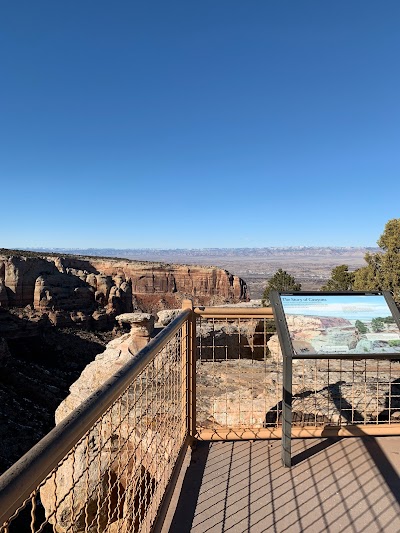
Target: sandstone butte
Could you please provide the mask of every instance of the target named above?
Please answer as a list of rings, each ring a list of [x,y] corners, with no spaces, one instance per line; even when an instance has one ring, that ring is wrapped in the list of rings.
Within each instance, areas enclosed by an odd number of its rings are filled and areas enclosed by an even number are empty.
[[[62,326],[90,323],[94,328],[103,329],[112,323],[116,315],[137,310],[145,312],[155,312],[167,308],[179,308],[183,299],[190,297],[196,305],[216,305],[224,303],[236,303],[248,299],[246,283],[240,278],[220,268],[144,262],[123,259],[44,254],[0,250],[0,307],[25,308],[29,318],[46,315],[52,324]]]

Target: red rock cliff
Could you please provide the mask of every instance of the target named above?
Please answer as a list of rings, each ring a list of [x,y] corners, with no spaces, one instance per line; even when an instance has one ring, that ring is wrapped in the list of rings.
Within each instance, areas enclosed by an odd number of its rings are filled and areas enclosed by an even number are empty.
[[[131,311],[134,307],[150,313],[165,308],[180,307],[182,299],[191,297],[196,305],[213,305],[228,302],[236,302],[247,299],[247,284],[240,278],[220,268],[131,261],[123,259],[48,255],[28,253],[19,253],[3,251],[0,255],[0,307],[18,307],[33,306],[34,310],[47,314],[53,323],[95,321],[99,327],[116,314]]]

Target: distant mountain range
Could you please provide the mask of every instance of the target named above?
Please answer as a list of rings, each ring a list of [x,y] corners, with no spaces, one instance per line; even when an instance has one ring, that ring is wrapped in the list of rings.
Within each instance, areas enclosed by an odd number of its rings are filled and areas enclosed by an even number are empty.
[[[166,258],[172,261],[174,257],[178,258],[191,257],[207,258],[218,257],[251,257],[256,258],[284,256],[292,257],[297,255],[306,256],[329,257],[364,256],[366,252],[378,252],[380,248],[374,247],[320,247],[291,246],[287,247],[242,248],[212,248],[190,249],[158,249],[154,248],[138,249],[89,248],[83,249],[73,248],[33,248],[30,250],[42,253],[66,253],[75,255],[117,257],[144,260],[162,260]]]

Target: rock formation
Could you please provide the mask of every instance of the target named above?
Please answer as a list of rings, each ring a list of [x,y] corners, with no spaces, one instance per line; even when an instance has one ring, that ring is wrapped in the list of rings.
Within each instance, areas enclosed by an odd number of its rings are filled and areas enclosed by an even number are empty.
[[[116,321],[121,324],[127,324],[130,329],[130,333],[131,341],[129,345],[129,349],[132,354],[136,353],[144,347],[149,342],[150,336],[153,330],[155,319],[150,313],[124,313],[116,317]]]
[[[56,533],[65,533],[70,530],[76,533],[87,531],[87,524],[95,523],[103,531],[109,521],[114,522],[119,518],[123,519],[125,529],[119,529],[125,533],[136,531],[132,517],[135,497],[135,486],[140,492],[140,480],[143,476],[134,472],[135,458],[145,471],[147,478],[145,490],[153,490],[159,479],[158,464],[151,463],[151,457],[163,450],[167,461],[169,453],[164,436],[148,427],[144,435],[139,434],[136,427],[137,417],[146,416],[132,405],[129,411],[121,417],[121,407],[116,404],[104,415],[102,422],[91,430],[90,441],[103,443],[102,449],[88,445],[85,439],[76,446],[73,453],[62,463],[57,472],[56,478],[51,477],[41,490],[41,500]],[[131,332],[111,341],[104,352],[98,355],[95,360],[86,367],[79,378],[70,388],[70,395],[61,403],[56,412],[56,423],[59,423],[110,377],[122,368],[128,360],[149,341],[155,319],[150,314],[138,313],[131,313],[118,316],[118,322],[132,325]],[[110,461],[113,451],[114,441],[117,437],[122,444],[119,450],[119,459]],[[138,443],[143,439],[147,439],[144,453]],[[117,529],[106,529],[116,533]],[[138,478],[137,484],[134,480],[136,474]]]
[[[236,302],[247,299],[247,287],[243,280],[220,268],[147,263],[121,259],[108,259],[93,257],[83,257],[48,255],[20,252],[9,252],[3,250],[0,255],[0,307],[23,308],[29,306],[43,315],[47,315],[52,324],[62,326],[77,324],[103,329],[114,323],[113,319],[118,314],[130,312],[136,309],[146,312],[155,312],[161,309],[179,307],[183,298],[191,297],[196,305],[214,305],[226,302]]]

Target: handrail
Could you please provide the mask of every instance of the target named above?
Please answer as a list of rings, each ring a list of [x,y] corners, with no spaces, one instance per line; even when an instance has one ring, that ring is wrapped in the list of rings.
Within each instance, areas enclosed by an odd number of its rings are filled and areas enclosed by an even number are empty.
[[[228,318],[226,319],[241,318],[245,319],[254,318],[259,319],[263,318],[274,319],[273,312],[271,307],[254,308],[238,307],[206,307],[198,306],[193,309],[194,314],[206,318],[221,318],[219,319]]]
[[[7,521],[13,513],[32,493],[73,447],[93,425],[97,420],[115,401],[127,387],[154,358],[160,350],[165,346],[191,314],[191,309],[185,309],[178,316],[117,372],[92,394],[77,408],[73,411],[9,469],[0,478],[0,525]]]

